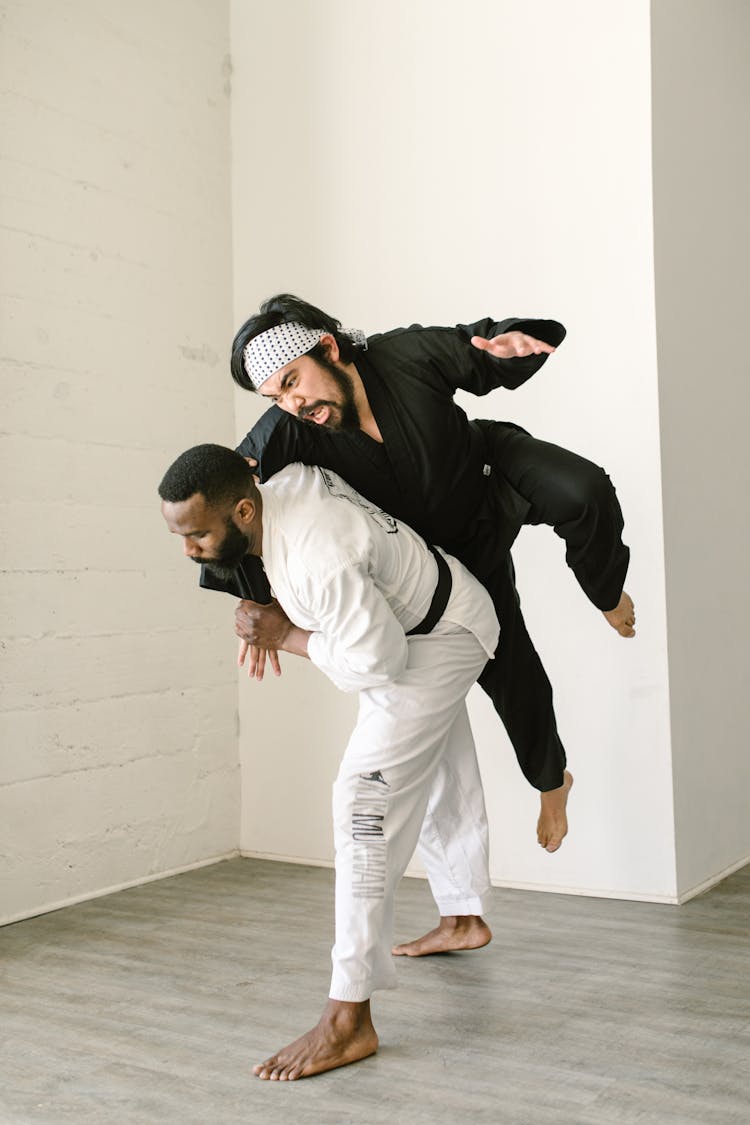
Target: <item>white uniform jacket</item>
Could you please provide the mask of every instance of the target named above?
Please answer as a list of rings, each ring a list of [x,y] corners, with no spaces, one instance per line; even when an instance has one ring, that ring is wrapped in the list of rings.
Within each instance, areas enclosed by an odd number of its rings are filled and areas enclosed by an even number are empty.
[[[406,526],[375,507],[330,470],[291,464],[260,487],[263,503],[263,563],[275,596],[293,623],[312,632],[308,647],[309,658],[343,691],[360,691],[396,680],[406,668],[408,656],[407,632],[420,623],[427,613],[438,581],[437,563],[422,539]],[[458,625],[475,635],[490,659],[496,649],[499,627],[489,594],[454,557],[445,555],[454,580],[451,595],[441,621]]]

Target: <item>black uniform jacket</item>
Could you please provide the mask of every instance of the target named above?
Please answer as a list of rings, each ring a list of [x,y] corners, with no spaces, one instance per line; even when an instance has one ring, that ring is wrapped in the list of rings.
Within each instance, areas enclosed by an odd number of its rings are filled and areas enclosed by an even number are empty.
[[[261,482],[292,462],[324,466],[338,473],[365,497],[460,559],[483,581],[511,546],[529,506],[488,462],[483,428],[493,423],[471,422],[453,399],[458,388],[481,396],[499,387],[515,390],[542,366],[547,355],[498,359],[470,344],[473,335],[489,338],[516,329],[557,347],[565,337],[565,329],[557,321],[513,318],[498,322],[488,318],[454,328],[413,326],[370,337],[367,350],[357,350],[355,361],[383,439],[382,445],[360,431],[332,431],[298,419],[275,406],[270,407],[237,448],[240,453],[258,460]],[[204,573],[200,584],[245,596],[264,601],[249,559],[244,572],[245,592]]]

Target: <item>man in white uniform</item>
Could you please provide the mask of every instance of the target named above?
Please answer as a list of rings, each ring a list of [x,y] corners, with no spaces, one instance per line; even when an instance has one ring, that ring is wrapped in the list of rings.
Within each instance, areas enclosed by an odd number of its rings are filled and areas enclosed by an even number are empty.
[[[428,547],[414,532],[364,500],[336,475],[324,469],[290,465],[266,484],[257,487],[245,459],[223,446],[203,445],[187,451],[172,465],[161,482],[162,511],[170,531],[183,537],[185,554],[223,574],[233,571],[247,554],[261,556],[277,601],[266,607],[246,600],[238,605],[238,631],[246,643],[308,657],[342,690],[360,692],[359,716],[334,785],[333,804],[336,863],[336,928],[330,998],[318,1026],[254,1069],[259,1078],[297,1079],[364,1058],[378,1048],[369,1010],[372,991],[396,985],[391,950],[395,890],[417,843],[441,917],[478,926],[482,945],[491,937],[482,920],[483,897],[489,889],[486,814],[464,697],[497,647],[498,624],[489,595],[459,562]]]

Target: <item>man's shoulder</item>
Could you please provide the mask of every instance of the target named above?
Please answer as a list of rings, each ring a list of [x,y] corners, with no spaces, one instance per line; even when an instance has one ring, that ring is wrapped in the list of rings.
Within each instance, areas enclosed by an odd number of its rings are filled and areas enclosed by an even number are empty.
[[[285,466],[268,481],[261,484],[261,490],[264,496],[270,494],[284,501],[286,505],[316,489],[316,477],[314,468],[298,462],[294,462]]]
[[[272,405],[263,411],[236,450],[244,455],[251,455],[250,447],[261,447],[266,444],[276,429],[285,425],[285,414],[277,405]]]
[[[326,569],[356,560],[365,552],[368,539],[366,515],[377,511],[336,474],[326,469],[298,464],[293,464],[286,467],[263,486],[263,496],[271,496],[272,508],[270,515],[286,541],[289,552],[289,564],[298,564],[308,573],[325,574]]]
[[[412,325],[368,338],[367,365],[384,383],[404,388],[410,384],[415,390],[427,386],[431,391],[440,393],[450,389],[450,374],[461,361],[461,354],[468,344],[455,327]]]
[[[384,531],[389,534],[397,533],[398,529],[398,521],[354,489],[351,485],[336,473],[320,466],[317,470],[323,485],[332,500],[344,502],[335,509],[338,518],[345,526],[353,521],[362,521],[365,529]]]
[[[393,349],[398,350],[422,350],[432,344],[444,343],[448,340],[460,335],[460,331],[454,326],[426,326],[418,323],[414,323],[408,326],[395,328],[386,332],[374,334],[368,338],[368,350],[379,352]]]

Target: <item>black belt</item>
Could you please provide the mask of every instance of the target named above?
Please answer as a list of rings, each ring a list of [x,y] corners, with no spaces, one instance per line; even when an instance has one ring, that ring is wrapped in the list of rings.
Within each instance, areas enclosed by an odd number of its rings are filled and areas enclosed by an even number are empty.
[[[419,624],[407,632],[406,636],[427,634],[431,632],[442,616],[448,604],[452,588],[452,577],[450,569],[443,555],[428,543],[429,549],[435,558],[438,569],[438,581],[427,614]]]

